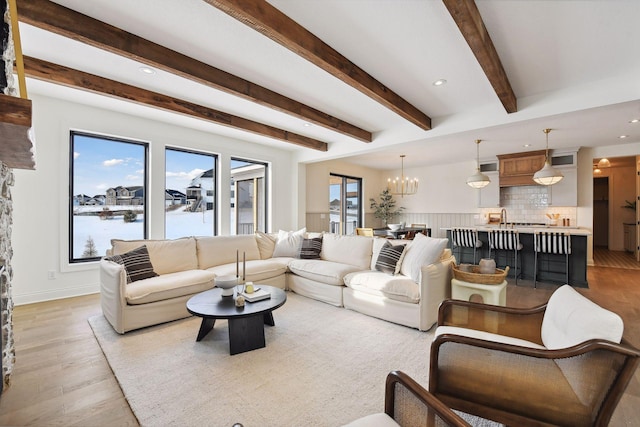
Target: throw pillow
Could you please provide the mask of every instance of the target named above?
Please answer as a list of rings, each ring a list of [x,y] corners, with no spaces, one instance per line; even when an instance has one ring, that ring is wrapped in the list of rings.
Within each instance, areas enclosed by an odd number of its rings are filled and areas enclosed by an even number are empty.
[[[276,241],[276,237],[266,233],[260,231],[256,231],[255,234],[256,240],[260,254],[261,259],[267,259],[272,257],[275,247]]]
[[[298,258],[303,259],[320,259],[320,255],[322,248],[322,237],[315,238],[303,239],[301,245],[298,256]]]
[[[410,278],[417,283],[420,283],[421,277],[421,266],[435,263],[440,257],[445,248],[448,243],[448,239],[433,238],[425,236],[424,234],[418,233],[408,247],[402,262],[400,273]]]
[[[299,249],[303,238],[306,232],[306,228],[302,228],[301,230],[295,231],[288,231],[279,230],[278,237],[276,241],[274,251],[272,255],[273,258],[278,257],[291,257],[295,258],[298,254]]]
[[[153,269],[148,252],[147,248],[145,245],[128,252],[118,255],[112,256],[104,259],[115,262],[124,266],[128,283],[158,276]]]
[[[402,256],[406,245],[393,245],[386,241],[381,249],[376,262],[375,269],[385,273],[394,275],[398,273],[400,268]]]

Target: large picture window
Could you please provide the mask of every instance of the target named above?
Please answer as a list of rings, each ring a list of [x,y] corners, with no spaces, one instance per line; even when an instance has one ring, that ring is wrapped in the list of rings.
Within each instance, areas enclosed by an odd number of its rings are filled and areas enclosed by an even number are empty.
[[[266,232],[267,216],[267,183],[266,179],[267,175],[267,164],[247,160],[231,158],[231,234],[251,234],[257,231],[261,231]]]
[[[99,260],[111,246],[110,240],[114,238],[127,239],[143,239],[147,237],[146,215],[147,197],[147,157],[148,145],[144,143],[76,132],[71,132],[70,141],[70,187],[69,261],[73,263]]]
[[[165,171],[165,238],[177,238],[185,236],[212,236],[216,234],[217,211],[216,188],[216,155],[168,147],[165,151]]]

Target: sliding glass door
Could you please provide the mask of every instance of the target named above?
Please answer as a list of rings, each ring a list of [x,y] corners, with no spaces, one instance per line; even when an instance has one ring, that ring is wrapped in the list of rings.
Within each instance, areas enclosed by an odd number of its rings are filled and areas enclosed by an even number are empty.
[[[329,203],[329,208],[330,232],[340,234],[348,235],[355,234],[355,229],[362,226],[362,178],[357,178],[334,174],[330,174]]]

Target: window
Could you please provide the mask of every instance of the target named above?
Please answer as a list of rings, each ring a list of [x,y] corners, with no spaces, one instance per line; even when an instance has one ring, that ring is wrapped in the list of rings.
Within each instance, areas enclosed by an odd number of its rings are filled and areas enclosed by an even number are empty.
[[[257,230],[266,232],[267,216],[267,193],[266,195],[267,184],[266,180],[267,174],[267,164],[251,161],[231,158],[231,234],[252,234]]]
[[[329,203],[329,207],[330,213],[329,217],[330,225],[329,229],[331,233],[349,235],[354,234],[357,227],[361,227],[362,221],[362,179],[334,174],[330,174]]]
[[[147,190],[147,158],[148,144],[76,132],[70,132],[70,188],[69,262],[74,263],[99,260],[111,246],[110,242],[111,238],[132,239],[143,239],[147,237]]]
[[[216,234],[217,213],[216,186],[216,170],[217,156],[212,154],[198,152],[175,148],[166,148],[165,153],[165,238],[177,238],[187,236],[212,236]]]

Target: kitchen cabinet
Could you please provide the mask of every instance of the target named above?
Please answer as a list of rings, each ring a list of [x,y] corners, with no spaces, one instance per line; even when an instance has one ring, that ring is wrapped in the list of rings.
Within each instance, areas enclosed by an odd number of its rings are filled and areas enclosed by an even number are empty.
[[[479,189],[478,194],[478,207],[500,207],[500,189],[499,176],[498,172],[484,172],[490,178],[491,182],[485,188]]]
[[[561,181],[553,185],[547,187],[548,189],[548,206],[563,206],[570,207],[577,206],[577,168],[556,168],[563,173],[564,177]]]
[[[499,160],[499,168],[500,186],[505,187],[509,186],[528,185],[535,185],[533,178],[533,174],[542,168],[545,162],[545,150],[539,150],[530,152],[501,155],[497,156]]]

